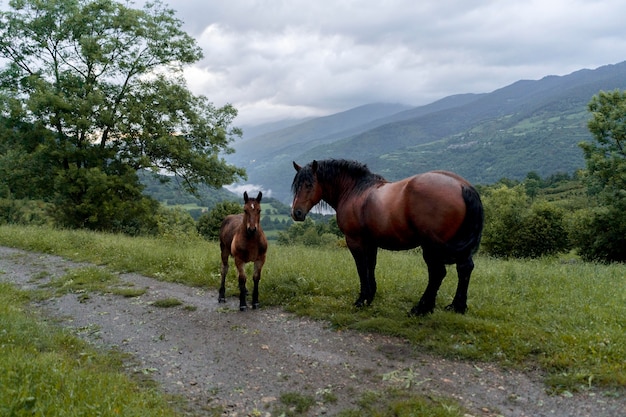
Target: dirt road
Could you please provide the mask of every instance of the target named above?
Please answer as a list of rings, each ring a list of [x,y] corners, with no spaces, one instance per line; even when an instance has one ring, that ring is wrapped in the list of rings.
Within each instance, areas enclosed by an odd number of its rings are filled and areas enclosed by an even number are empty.
[[[181,395],[187,399],[189,410],[202,412],[222,405],[229,416],[269,416],[280,404],[281,393],[298,393],[315,398],[316,402],[307,412],[306,416],[323,415],[332,416],[340,411],[354,408],[364,392],[382,392],[393,385],[408,386],[416,393],[454,398],[467,409],[469,416],[504,416],[621,417],[626,415],[626,399],[623,392],[619,395],[605,395],[601,392],[584,392],[569,396],[547,396],[539,374],[512,372],[491,364],[450,361],[424,354],[400,339],[378,335],[329,329],[325,323],[296,317],[277,308],[263,308],[242,313],[238,311],[238,299],[232,298],[226,305],[217,303],[217,292],[162,282],[135,274],[122,274],[121,279],[147,291],[143,296],[132,298],[110,295],[92,294],[87,298],[71,294],[49,300],[37,306],[47,315],[94,344],[107,348],[115,347],[133,356],[129,371],[146,374],[159,383],[166,392]],[[69,269],[85,266],[53,256],[0,247],[0,280],[12,282],[23,288],[33,288],[51,278],[65,275]],[[183,302],[181,306],[170,308],[159,308],[152,305],[153,301],[172,297]]]

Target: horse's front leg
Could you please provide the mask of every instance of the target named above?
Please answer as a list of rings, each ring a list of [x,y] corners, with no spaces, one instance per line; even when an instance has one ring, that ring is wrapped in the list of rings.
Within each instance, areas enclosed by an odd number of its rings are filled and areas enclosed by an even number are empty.
[[[349,242],[348,245],[355,261],[360,281],[360,285],[361,287],[359,296],[354,304],[357,307],[361,307],[371,305],[375,296],[377,288],[375,276],[375,270],[377,259],[377,247],[363,247],[355,242]]]
[[[240,294],[239,296],[240,300],[240,311],[244,311],[248,308],[246,302],[247,290],[246,285],[247,277],[245,273],[245,262],[237,258],[236,257],[235,263],[238,273],[238,278]]]
[[[259,299],[259,282],[261,278],[261,272],[264,264],[265,258],[261,259],[254,262],[254,266],[253,281],[254,285],[252,297],[252,309],[256,309],[260,306]]]

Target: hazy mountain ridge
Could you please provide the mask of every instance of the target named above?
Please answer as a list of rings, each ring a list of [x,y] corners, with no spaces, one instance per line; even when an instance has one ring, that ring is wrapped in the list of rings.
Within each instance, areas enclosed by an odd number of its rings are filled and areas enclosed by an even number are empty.
[[[331,157],[357,159],[367,163],[374,170],[393,180],[431,169],[451,169],[477,183],[492,183],[503,177],[521,180],[530,170],[545,176],[558,172],[572,172],[585,164],[578,142],[592,139],[587,129],[588,114],[587,103],[601,90],[626,89],[626,62],[591,70],[583,69],[564,76],[547,76],[539,80],[521,80],[486,94],[462,94],[447,97],[425,106],[406,109],[365,120],[383,109],[392,110],[394,105],[372,104],[322,118],[314,119],[254,138],[247,146],[254,142],[263,149],[254,163],[245,162],[246,152],[238,148],[238,157],[229,160],[246,168],[251,182],[272,190],[276,199],[289,199],[289,188],[292,177],[291,159],[305,164],[311,160]]]

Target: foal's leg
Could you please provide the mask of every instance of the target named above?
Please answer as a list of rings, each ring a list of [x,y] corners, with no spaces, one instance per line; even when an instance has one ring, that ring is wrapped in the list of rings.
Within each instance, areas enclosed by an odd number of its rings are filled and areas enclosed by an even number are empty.
[[[244,311],[248,308],[246,302],[247,290],[246,285],[247,277],[245,273],[245,262],[240,259],[236,257],[235,259],[235,263],[238,273],[238,278],[240,294],[239,299],[240,297],[240,311]]]
[[[252,297],[252,309],[256,309],[260,306],[259,299],[259,290],[258,286],[261,278],[261,272],[264,264],[265,258],[261,259],[254,262],[254,266],[253,281],[254,285]]]
[[[355,261],[360,281],[361,288],[359,297],[354,304],[357,307],[361,307],[369,305],[372,303],[377,290],[377,286],[375,278],[375,270],[377,259],[377,247],[362,247],[358,245],[347,243]]]
[[[446,307],[446,309],[462,314],[464,314],[467,310],[467,293],[471,274],[474,268],[474,264],[471,256],[462,262],[458,262],[456,267],[458,276],[458,283],[455,296],[451,304]]]
[[[424,254],[423,256],[428,268],[428,285],[419,302],[411,309],[410,314],[413,315],[423,315],[431,313],[434,311],[437,293],[446,274],[446,269],[444,261],[436,256],[432,256],[427,249],[424,248]]]
[[[221,259],[222,263],[221,268],[221,285],[219,291],[218,303],[226,303],[225,292],[225,283],[226,277],[228,273],[229,267],[228,260],[229,262],[229,252],[222,249]]]

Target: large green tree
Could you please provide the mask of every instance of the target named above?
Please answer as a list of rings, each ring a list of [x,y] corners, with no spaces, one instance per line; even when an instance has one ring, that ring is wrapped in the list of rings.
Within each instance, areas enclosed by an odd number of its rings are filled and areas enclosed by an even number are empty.
[[[591,99],[588,108],[592,116],[587,126],[594,137],[595,142],[585,142],[580,144],[585,156],[587,167],[587,180],[590,193],[599,197],[601,207],[593,213],[581,220],[577,240],[582,256],[592,260],[626,262],[626,91],[615,90],[610,92],[602,91]]]
[[[216,107],[205,97],[191,94],[181,74],[184,67],[199,60],[202,54],[194,39],[181,30],[182,22],[175,17],[175,12],[158,1],[147,3],[142,10],[130,8],[129,4],[108,0],[10,0],[9,11],[0,12],[0,56],[8,63],[0,72],[0,111],[6,128],[0,131],[5,146],[0,145],[0,162],[4,162],[4,170],[23,169],[25,161],[36,170],[45,165],[46,172],[30,172],[31,176],[47,177],[61,208],[70,205],[83,207],[65,216],[96,209],[98,195],[117,195],[124,199],[134,199],[142,206],[139,181],[131,174],[143,169],[174,174],[180,177],[191,192],[198,183],[218,187],[246,177],[243,170],[227,163],[219,154],[233,152],[229,145],[240,130],[231,126],[237,112],[231,105]],[[23,143],[28,136],[15,126],[33,126],[30,130],[50,132]],[[77,224],[102,228],[95,215],[73,220]],[[89,191],[95,181],[109,191],[104,193]]]

